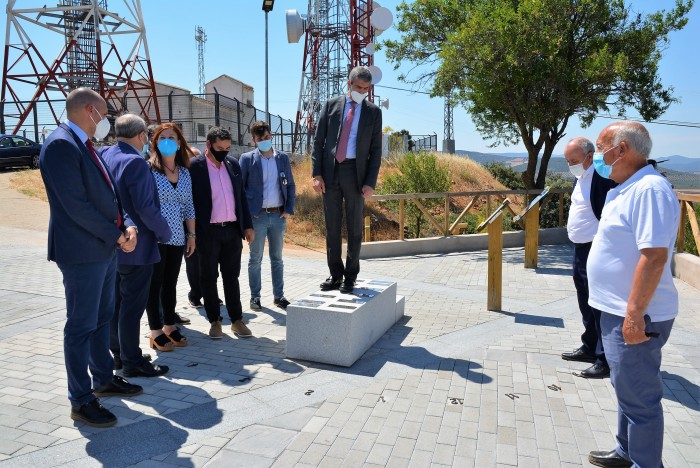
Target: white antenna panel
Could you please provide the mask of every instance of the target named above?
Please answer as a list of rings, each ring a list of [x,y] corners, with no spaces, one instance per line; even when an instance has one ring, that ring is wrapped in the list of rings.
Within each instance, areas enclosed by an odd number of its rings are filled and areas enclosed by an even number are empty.
[[[367,67],[369,70],[372,76],[372,84],[375,85],[379,83],[381,81],[382,77],[382,72],[380,68],[374,65],[371,65]]]
[[[389,9],[384,7],[380,7],[378,8],[374,8],[370,18],[370,22],[373,28],[384,31],[392,26],[393,22],[393,15]]]
[[[287,35],[288,43],[298,43],[305,31],[305,21],[300,15],[297,10],[286,10],[286,19]]]
[[[365,52],[369,55],[373,55],[375,52],[375,47],[374,43],[368,43],[365,47]]]

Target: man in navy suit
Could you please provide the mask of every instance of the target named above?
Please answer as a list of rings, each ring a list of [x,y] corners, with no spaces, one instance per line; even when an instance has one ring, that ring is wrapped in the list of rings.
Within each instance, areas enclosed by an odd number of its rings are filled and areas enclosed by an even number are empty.
[[[381,163],[382,137],[382,114],[380,108],[365,99],[371,86],[372,76],[366,67],[354,67],[349,74],[347,95],[328,100],[320,112],[312,153],[312,174],[315,192],[323,194],[323,201],[326,232],[327,262],[331,274],[320,286],[322,290],[340,289],[342,293],[352,293],[360,267],[359,260],[363,229],[363,215],[364,199],[373,195]],[[342,242],[341,231],[343,212],[346,216],[347,238],[347,258],[344,266],[341,257]]]
[[[205,155],[200,155],[191,159],[190,173],[192,181],[192,192],[196,218],[196,247],[198,252],[201,288],[203,295],[205,310],[211,325],[209,335],[213,339],[223,338],[217,288],[218,270],[220,266],[225,302],[232,324],[231,329],[236,336],[246,338],[253,335],[242,319],[239,279],[243,237],[250,244],[254,237],[250,212],[243,185],[240,165],[236,160],[228,155],[232,142],[231,133],[220,127],[212,127],[207,135]]]
[[[50,219],[48,235],[48,260],[55,261],[62,272],[66,298],[67,319],[64,329],[64,356],[67,373],[68,396],[71,403],[71,418],[95,426],[109,426],[116,423],[116,417],[101,405],[96,396],[133,396],[143,392],[140,386],[130,384],[121,377],[113,375],[113,360],[109,350],[109,324],[114,311],[115,291],[116,249],[132,252],[137,244],[135,224],[122,212],[116,185],[107,172],[104,161],[95,153],[90,137],[104,138],[109,131],[106,102],[100,95],[90,89],[80,88],[71,92],[66,99],[67,121],[63,123],[46,139],[40,154],[40,170],[46,188],[50,209]]]
[[[571,172],[576,178],[571,200],[567,228],[569,238],[574,245],[573,277],[585,332],[581,336],[582,346],[571,352],[562,353],[562,359],[567,360],[592,363],[590,367],[581,372],[580,376],[586,378],[604,378],[610,376],[610,370],[605,356],[600,325],[601,312],[588,304],[589,294],[587,271],[587,262],[593,239],[597,231],[600,218],[608,191],[617,185],[614,181],[600,177],[593,167],[592,160],[595,147],[591,141],[582,137],[571,139],[565,148],[564,153]]]
[[[251,125],[250,132],[257,149],[241,155],[240,160],[244,186],[252,218],[255,234],[255,238],[250,247],[250,256],[248,266],[249,285],[251,293],[250,308],[254,310],[261,310],[260,294],[261,290],[261,265],[266,237],[268,242],[273,290],[273,303],[284,310],[290,303],[284,296],[283,260],[282,255],[287,217],[293,214],[296,195],[294,180],[288,154],[272,148],[272,134],[268,122],[258,121]]]
[[[115,369],[123,368],[123,374],[128,377],[149,377],[163,375],[169,370],[167,366],[154,365],[145,359],[139,346],[140,321],[146,306],[154,263],[161,261],[157,242],[167,242],[172,234],[167,222],[161,213],[158,193],[148,164],[141,154],[147,140],[147,129],[145,121],[135,114],[125,114],[115,119],[115,133],[119,143],[106,149],[102,154],[111,175],[116,182],[123,208],[135,224],[139,226],[138,243],[135,250],[129,253],[118,252],[115,311],[111,323],[110,347],[115,361]]]

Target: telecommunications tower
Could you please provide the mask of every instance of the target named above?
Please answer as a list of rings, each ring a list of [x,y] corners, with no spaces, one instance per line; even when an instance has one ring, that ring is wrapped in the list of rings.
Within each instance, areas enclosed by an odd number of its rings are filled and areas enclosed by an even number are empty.
[[[454,126],[453,113],[454,106],[449,96],[445,98],[444,117],[444,137],[442,147],[442,152],[453,154],[455,153]]]
[[[393,21],[392,13],[371,0],[309,0],[307,16],[303,18],[296,10],[287,10],[286,15],[288,42],[298,42],[302,35],[305,36],[301,83],[292,150],[296,152],[305,152],[310,150],[321,108],[327,99],[344,94],[347,90],[347,79],[350,69],[356,66],[368,66],[374,78],[372,84],[376,84],[381,80],[382,74],[380,69],[374,65],[374,38],[390,27]],[[369,100],[374,98],[374,90],[371,86]]]
[[[70,91],[79,87],[88,87],[99,93],[107,102],[109,115],[115,115],[127,109],[139,114],[149,122],[160,122],[160,117],[145,32],[145,27],[139,0],[112,0],[124,7],[118,13],[107,10],[107,0],[58,0],[57,6],[36,8],[18,7],[22,0],[8,0],[6,9],[7,15],[6,37],[0,106],[3,118],[0,122],[0,134],[8,130],[17,133],[32,113],[36,124],[38,102],[49,109],[53,120],[57,123],[64,119],[63,101]]]
[[[197,42],[198,58],[198,66],[199,74],[198,72],[199,84],[199,94],[205,94],[205,84],[204,61],[205,44],[207,40],[207,36],[205,32],[203,27],[199,26],[195,26],[195,41]]]

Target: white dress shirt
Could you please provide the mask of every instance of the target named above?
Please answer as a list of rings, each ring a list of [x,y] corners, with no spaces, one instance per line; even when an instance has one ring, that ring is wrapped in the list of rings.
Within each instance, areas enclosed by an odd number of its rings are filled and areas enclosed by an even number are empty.
[[[593,211],[591,203],[591,189],[594,167],[592,164],[578,180],[571,197],[571,204],[568,217],[567,226],[568,237],[573,243],[582,244],[592,242],[598,228],[599,222]]]

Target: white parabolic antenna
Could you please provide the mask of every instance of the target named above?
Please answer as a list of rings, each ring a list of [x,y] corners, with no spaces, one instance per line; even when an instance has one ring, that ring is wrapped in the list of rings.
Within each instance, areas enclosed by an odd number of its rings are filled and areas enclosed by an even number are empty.
[[[374,8],[370,18],[370,22],[373,28],[383,31],[390,28],[393,22],[393,16],[391,12],[388,8],[382,7]]]
[[[389,98],[386,98],[380,101],[380,107],[383,107],[387,109],[388,111],[389,107]]]
[[[288,43],[298,43],[305,31],[305,21],[298,12],[297,10],[286,10],[286,19],[287,35]]]
[[[365,47],[365,52],[369,55],[373,55],[375,52],[375,47],[374,43],[368,43]]]
[[[371,65],[367,67],[369,70],[372,76],[372,84],[375,85],[379,83],[381,81],[382,77],[382,73],[379,67],[378,67],[374,65]]]

